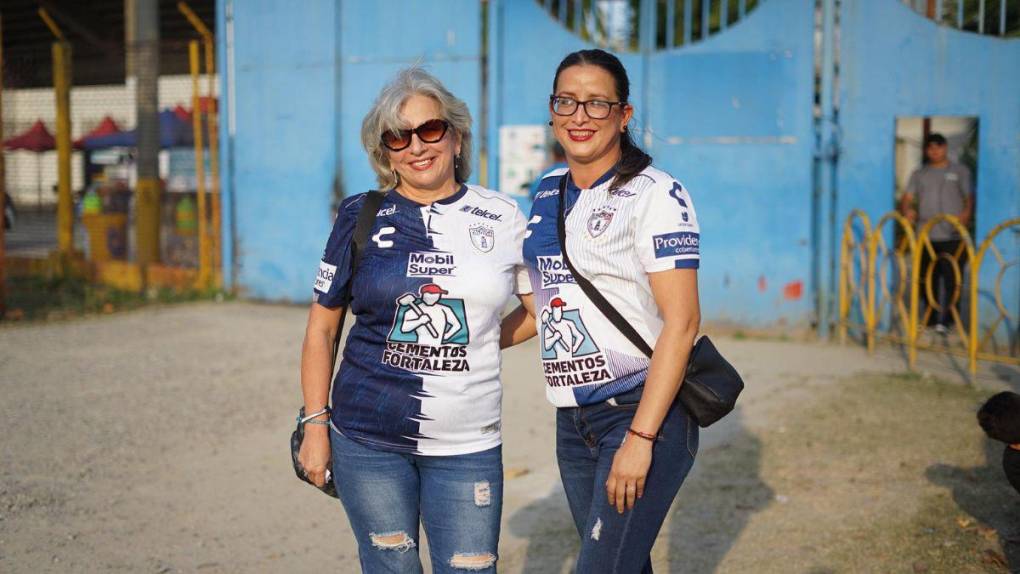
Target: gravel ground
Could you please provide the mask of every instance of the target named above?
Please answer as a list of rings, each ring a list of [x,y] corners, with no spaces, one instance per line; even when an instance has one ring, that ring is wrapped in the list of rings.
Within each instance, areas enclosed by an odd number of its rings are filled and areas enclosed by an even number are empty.
[[[244,303],[204,303],[157,308],[61,322],[1,326],[0,340],[0,572],[268,572],[357,571],[356,548],[340,506],[293,478],[286,444],[300,400],[297,377],[305,308]],[[1014,492],[1002,489],[972,417],[978,399],[1020,381],[1015,369],[1000,367],[983,372],[972,389],[961,386],[951,364],[930,356],[921,362],[922,377],[888,377],[903,370],[902,357],[890,349],[869,356],[856,347],[721,337],[716,344],[741,370],[749,386],[736,413],[703,433],[698,461],[653,552],[657,572],[715,572],[1004,571],[995,561],[1011,551],[999,538],[1020,513]],[[500,564],[502,572],[568,573],[577,544],[553,458],[553,409],[545,403],[534,345],[525,344],[504,355],[504,461],[507,471]],[[942,433],[919,433],[896,413],[911,412],[915,399]],[[1003,497],[988,510],[960,489],[971,483],[981,484],[980,493]],[[967,540],[941,536],[948,516]],[[967,551],[961,562],[946,561],[956,546]],[[937,539],[945,550],[933,555],[924,540]],[[827,439],[854,447],[826,448]],[[882,464],[868,465],[869,453],[879,457]],[[897,557],[894,548],[907,548],[907,557]],[[931,373],[951,382],[933,383]],[[859,487],[845,486],[851,475]]]

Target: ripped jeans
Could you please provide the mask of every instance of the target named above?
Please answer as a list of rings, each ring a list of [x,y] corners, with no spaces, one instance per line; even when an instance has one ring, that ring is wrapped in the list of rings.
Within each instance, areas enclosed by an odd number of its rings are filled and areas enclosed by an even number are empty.
[[[500,446],[481,452],[449,456],[423,456],[389,452],[366,447],[331,429],[330,434],[333,472],[339,495],[358,543],[361,568],[363,573],[421,573],[423,568],[418,554],[420,520],[428,537],[433,572],[438,574],[495,573],[502,504],[503,472]]]
[[[574,521],[581,538],[581,548],[575,571],[580,574],[651,574],[650,551],[682,483],[691,469],[698,449],[699,428],[677,399],[670,408],[663,422],[659,439],[654,446],[651,466],[647,476],[643,497],[637,500],[634,507],[621,514],[608,504],[606,485],[615,455],[625,436],[636,411],[643,387],[613,397],[614,405],[607,402],[583,407],[559,408],[557,412],[557,456],[561,477]],[[626,440],[645,440],[631,436]]]

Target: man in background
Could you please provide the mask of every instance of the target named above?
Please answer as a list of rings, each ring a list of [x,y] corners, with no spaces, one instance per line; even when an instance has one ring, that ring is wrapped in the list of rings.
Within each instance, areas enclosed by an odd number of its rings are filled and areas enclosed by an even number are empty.
[[[924,148],[926,163],[912,174],[900,202],[900,210],[908,220],[915,223],[918,230],[937,215],[946,214],[956,216],[965,228],[970,226],[973,213],[973,193],[971,172],[966,166],[949,160],[946,137],[938,133],[932,133],[925,139]],[[941,334],[947,334],[954,321],[950,311],[951,303],[958,313],[960,297],[953,297],[957,284],[953,265],[946,257],[957,260],[962,278],[966,262],[966,252],[961,250],[961,237],[959,231],[949,222],[941,221],[932,228],[929,235],[936,257],[934,261],[923,245],[920,272],[920,301],[927,301],[926,279],[930,266],[934,265],[932,280],[932,292],[939,309],[933,309],[927,324]]]

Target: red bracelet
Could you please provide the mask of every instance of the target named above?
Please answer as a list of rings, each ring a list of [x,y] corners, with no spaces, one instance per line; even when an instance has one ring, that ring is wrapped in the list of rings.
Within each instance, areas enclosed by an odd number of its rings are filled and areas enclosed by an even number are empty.
[[[658,437],[655,435],[638,431],[632,428],[628,428],[627,432],[631,434],[635,435],[641,438],[654,442],[658,440]]]

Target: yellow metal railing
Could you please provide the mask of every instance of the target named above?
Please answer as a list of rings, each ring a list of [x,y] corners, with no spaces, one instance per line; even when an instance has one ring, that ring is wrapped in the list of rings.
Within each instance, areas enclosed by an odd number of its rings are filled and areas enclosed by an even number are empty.
[[[838,334],[841,342],[845,342],[851,330],[863,338],[869,352],[874,350],[875,341],[879,339],[905,346],[910,367],[915,366],[918,349],[932,349],[967,357],[970,373],[976,373],[978,359],[1020,365],[1015,338],[1017,317],[1011,315],[1003,300],[1003,281],[1008,270],[1018,264],[1015,253],[1010,260],[994,242],[1004,230],[1015,227],[1020,231],[1020,217],[1007,220],[991,230],[977,248],[965,226],[953,215],[940,215],[927,222],[916,234],[910,222],[897,212],[886,213],[873,227],[867,214],[854,209],[844,223],[839,256],[838,300],[839,310]],[[937,253],[930,237],[931,230],[943,221],[955,228],[961,239],[955,253]],[[920,327],[927,324],[933,313],[943,312],[943,304],[953,326],[941,343],[926,340]],[[934,280],[935,267],[941,262],[952,271],[955,286],[943,302],[939,301]],[[982,268],[990,253],[998,268],[992,288],[981,284]],[[968,305],[965,318],[958,308],[965,285],[968,290]],[[979,307],[979,296],[990,294],[995,304]],[[886,239],[890,225],[897,244],[889,246]],[[1007,343],[1004,347],[996,333],[1004,329]],[[924,258],[929,261],[925,269],[921,269]],[[926,307],[921,311],[922,293]]]

